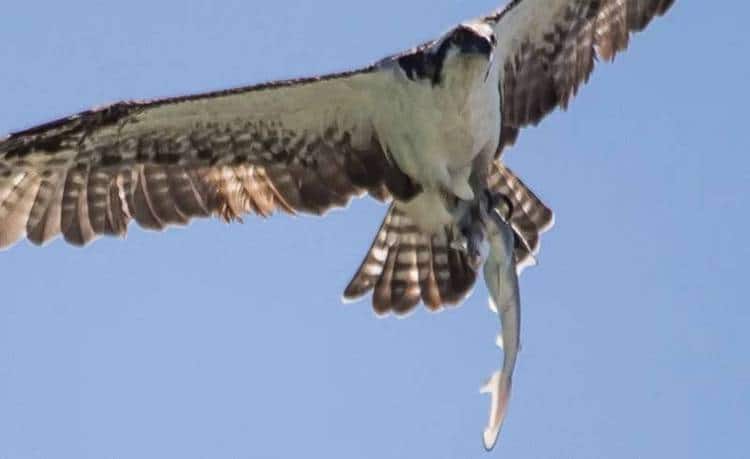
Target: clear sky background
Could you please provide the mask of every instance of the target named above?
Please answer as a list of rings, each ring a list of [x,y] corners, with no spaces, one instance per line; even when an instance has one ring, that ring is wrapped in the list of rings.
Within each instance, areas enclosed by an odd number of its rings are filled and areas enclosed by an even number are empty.
[[[281,217],[231,226],[208,220],[161,234],[132,229],[127,241],[101,240],[81,251],[57,241],[42,250],[23,242],[0,256],[0,458],[482,458],[481,436],[489,401],[477,389],[502,358],[493,343],[498,319],[488,311],[486,289],[480,284],[461,308],[435,315],[421,310],[405,320],[375,318],[368,301],[343,306],[338,297],[363,256],[385,211],[383,206],[365,199],[325,219]],[[614,65],[601,65],[567,113],[550,116],[541,127],[525,131],[506,159],[556,212],[558,225],[544,239],[539,265],[524,272],[522,342],[509,415],[494,456],[510,458],[741,458],[750,452],[750,308],[747,300],[750,163],[747,116],[750,48],[746,32],[749,4],[678,0],[669,17],[656,21]],[[500,6],[492,0],[427,0],[356,2],[338,0],[102,2],[6,1],[0,20],[0,134],[115,100],[181,94],[357,67],[431,38],[457,22]]]

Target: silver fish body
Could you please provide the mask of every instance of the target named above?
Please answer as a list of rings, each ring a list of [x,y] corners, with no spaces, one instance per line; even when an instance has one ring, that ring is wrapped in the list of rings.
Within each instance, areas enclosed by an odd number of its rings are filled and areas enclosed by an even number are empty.
[[[463,237],[455,248],[466,252],[472,266],[477,268],[484,263],[484,279],[490,295],[489,301],[491,309],[499,314],[501,325],[501,333],[497,340],[498,345],[503,349],[503,360],[501,369],[495,372],[481,389],[481,393],[491,393],[491,403],[489,420],[483,434],[483,442],[486,449],[491,450],[496,444],[507,410],[512,384],[512,378],[520,345],[520,295],[518,281],[518,273],[514,256],[515,237],[514,232],[509,222],[512,208],[507,200],[499,195],[493,195],[488,191],[479,194],[474,202],[461,202],[456,210],[461,216],[458,227]]]
[[[501,325],[501,336],[497,339],[503,350],[503,361],[501,370],[495,372],[482,388],[481,393],[491,393],[491,406],[488,424],[483,433],[483,442],[486,449],[491,450],[495,445],[506,414],[511,390],[513,373],[520,344],[520,297],[517,271],[513,253],[514,245],[514,233],[510,226],[497,210],[492,210],[486,222],[485,226],[489,247],[489,254],[484,265],[484,278],[490,294],[490,307],[499,314]]]

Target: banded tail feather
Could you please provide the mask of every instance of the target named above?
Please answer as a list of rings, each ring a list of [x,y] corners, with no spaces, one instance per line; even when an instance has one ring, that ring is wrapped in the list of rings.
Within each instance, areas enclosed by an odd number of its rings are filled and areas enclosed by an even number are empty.
[[[429,235],[420,230],[412,220],[396,206],[392,204],[366,257],[344,292],[344,299],[355,300],[373,290],[373,307],[378,314],[383,315],[391,312],[400,315],[408,314],[421,301],[431,310],[436,311],[447,305],[456,305],[466,296],[476,280],[476,272],[470,265],[465,253],[450,246],[454,240],[453,231],[447,227],[435,234]]]
[[[491,173],[488,179],[488,187],[494,193],[499,193],[506,197],[511,205],[509,221],[515,234],[515,243],[514,256],[517,268],[519,272],[526,267],[535,263],[535,258],[539,251],[540,245],[540,236],[554,225],[554,214],[515,174],[514,172],[499,161],[494,161]],[[508,213],[500,211],[504,216]]]
[[[394,313],[400,315],[410,312],[421,300],[429,310],[438,311],[444,306],[458,303],[466,296],[476,280],[477,273],[471,266],[465,253],[452,247],[457,229],[446,227],[431,236],[418,228],[415,223],[396,206],[392,204],[365,258],[342,295],[348,300],[356,300],[373,290],[373,307],[378,314]],[[504,194],[511,208],[507,209],[504,200],[499,204],[501,215],[506,216],[511,212],[509,219],[516,237],[514,254],[516,265],[519,270],[532,263],[539,248],[540,235],[553,225],[553,212],[508,168],[496,160],[488,182],[490,191]]]

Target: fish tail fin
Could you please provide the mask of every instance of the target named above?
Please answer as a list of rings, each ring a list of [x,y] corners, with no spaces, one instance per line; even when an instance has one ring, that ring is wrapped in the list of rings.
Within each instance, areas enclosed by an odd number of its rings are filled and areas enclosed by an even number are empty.
[[[490,393],[492,399],[488,424],[483,432],[483,443],[486,450],[489,451],[493,449],[497,441],[506,414],[512,386],[512,381],[510,375],[502,371],[497,371],[492,376],[480,389],[480,393]]]

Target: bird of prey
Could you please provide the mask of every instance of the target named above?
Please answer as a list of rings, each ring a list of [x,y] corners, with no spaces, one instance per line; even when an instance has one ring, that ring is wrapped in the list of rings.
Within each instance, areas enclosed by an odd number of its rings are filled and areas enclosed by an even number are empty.
[[[406,314],[421,302],[432,311],[464,300],[482,266],[492,303],[500,315],[504,354],[502,370],[494,374],[485,388],[492,396],[490,420],[484,434],[484,447],[493,448],[504,417],[519,340],[519,298],[517,274],[535,259],[541,234],[552,225],[553,212],[502,162],[501,154],[516,141],[521,128],[536,124],[557,107],[565,108],[592,71],[597,57],[608,61],[627,46],[631,35],[668,10],[674,0],[514,0],[489,15],[462,23],[437,39],[359,70],[310,78],[275,82],[215,92],[147,101],[128,101],[97,108],[9,135],[0,142],[0,248],[8,247],[23,237],[40,246],[61,234],[71,244],[82,246],[101,235],[124,236],[131,220],[150,230],[186,224],[194,217],[217,216],[231,222],[251,212],[266,217],[276,212],[321,214],[365,193],[390,205],[366,257],[343,294],[353,300],[371,292],[376,313]]]

